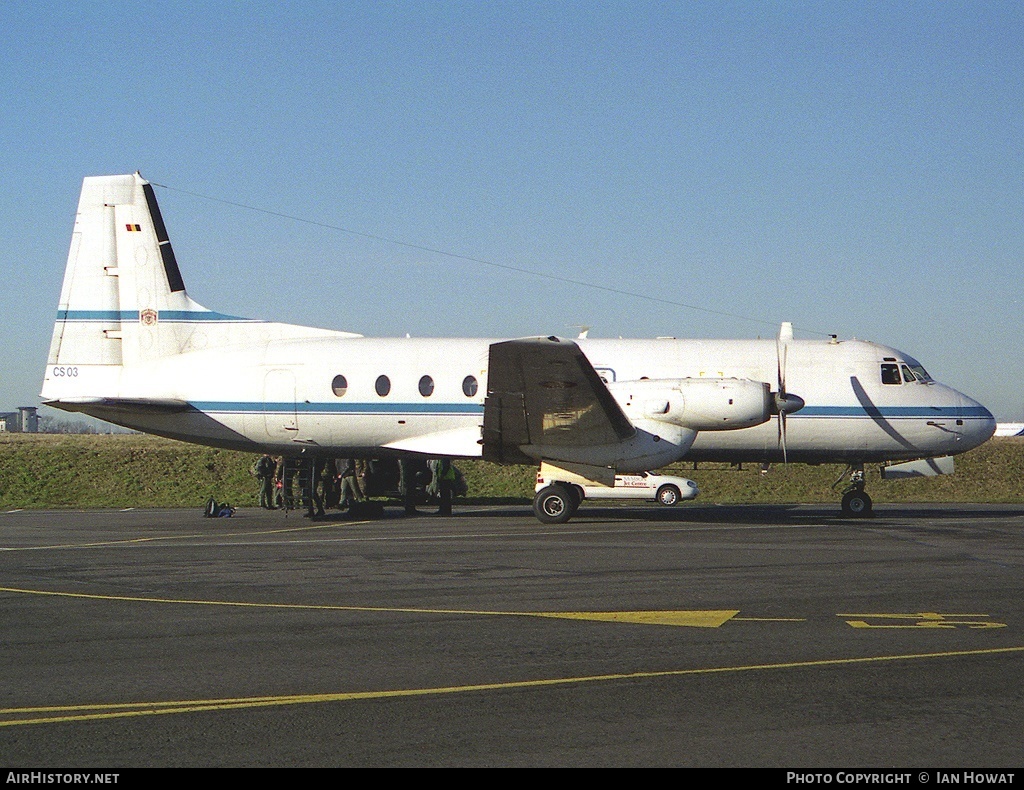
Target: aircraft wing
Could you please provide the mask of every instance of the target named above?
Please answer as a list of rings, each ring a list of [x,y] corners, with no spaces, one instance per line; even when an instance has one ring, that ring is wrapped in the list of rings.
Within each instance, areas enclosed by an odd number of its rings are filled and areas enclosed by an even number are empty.
[[[634,436],[635,429],[577,343],[553,337],[514,340],[492,344],[489,351],[488,392],[485,402],[483,434],[483,457],[488,460],[509,463],[528,463],[532,461],[517,449],[525,445],[567,446],[592,446],[614,444]]]

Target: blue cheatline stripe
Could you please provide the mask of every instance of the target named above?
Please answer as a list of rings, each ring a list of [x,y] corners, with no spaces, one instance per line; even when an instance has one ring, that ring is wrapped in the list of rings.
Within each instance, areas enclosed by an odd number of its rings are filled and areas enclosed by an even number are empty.
[[[57,321],[135,322],[139,322],[139,311],[99,310],[58,310],[57,315]],[[158,312],[158,320],[165,322],[229,322],[262,323],[260,319],[252,319],[215,312],[199,311],[165,310]]]
[[[483,406],[475,403],[336,403],[246,402],[194,401],[189,403],[194,409],[205,412],[224,413],[271,413],[336,414],[382,415],[452,415],[477,416],[483,413]]]
[[[263,321],[259,319],[253,319],[219,313],[214,312],[192,311],[178,311],[168,310],[159,312],[159,320],[163,321],[190,322],[215,322],[219,321],[242,322],[257,322],[262,323]]]
[[[479,415],[483,413],[483,406],[475,403],[361,402],[328,403],[240,401],[192,401],[191,407],[206,412],[231,413],[290,412],[323,414],[393,415],[397,414],[424,415]],[[804,418],[907,419],[966,418],[991,419],[991,414],[983,407],[966,407],[962,409],[955,407],[881,407],[870,412],[861,406],[806,406],[797,413],[789,415],[789,419]]]
[[[133,320],[138,321],[139,316],[137,311],[91,310],[58,310],[57,317],[58,321],[72,320],[83,321],[105,321],[110,322],[129,321]]]

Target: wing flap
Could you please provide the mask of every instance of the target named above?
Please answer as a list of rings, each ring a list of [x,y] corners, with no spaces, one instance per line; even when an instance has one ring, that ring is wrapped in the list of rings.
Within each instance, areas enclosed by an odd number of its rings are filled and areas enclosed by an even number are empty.
[[[635,429],[578,345],[555,337],[513,340],[492,344],[489,351],[488,388],[484,414],[484,458],[509,463],[529,461],[517,448],[527,445],[540,445],[552,447],[583,447],[615,444],[633,437]]]

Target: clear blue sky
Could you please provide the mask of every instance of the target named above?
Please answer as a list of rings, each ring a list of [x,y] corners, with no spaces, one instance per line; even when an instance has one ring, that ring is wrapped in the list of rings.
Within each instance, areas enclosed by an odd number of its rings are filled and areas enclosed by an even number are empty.
[[[936,377],[979,399],[1002,420],[1024,420],[1021,272],[1024,250],[1024,6],[1017,2],[797,3],[516,2],[12,3],[3,10],[1,79],[0,306],[7,330],[0,376],[0,411],[37,402],[82,176],[133,172],[175,189],[157,191],[189,293],[212,310],[383,335],[574,335],[584,323],[594,336],[771,337],[782,319],[795,322],[798,337],[831,332],[889,343],[917,357]],[[574,286],[197,198],[191,192],[499,264],[641,292],[715,313]]]

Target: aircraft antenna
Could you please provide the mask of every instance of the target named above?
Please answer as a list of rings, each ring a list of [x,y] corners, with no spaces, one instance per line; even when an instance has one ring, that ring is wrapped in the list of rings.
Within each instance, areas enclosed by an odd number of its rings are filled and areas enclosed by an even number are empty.
[[[360,231],[329,223],[203,194],[150,181],[153,186],[177,192],[201,199],[341,232],[384,243],[391,244],[525,275],[618,295],[730,318],[752,323],[774,326],[774,322],[665,298],[660,296],[624,289],[513,265],[501,263],[463,254]],[[801,327],[801,331],[828,337],[829,333]]]

